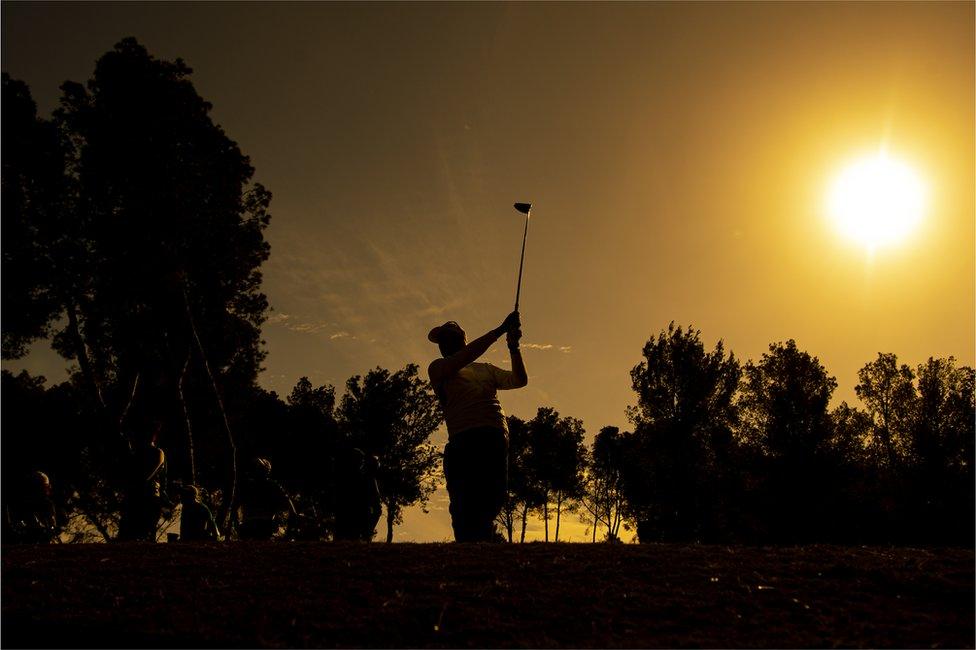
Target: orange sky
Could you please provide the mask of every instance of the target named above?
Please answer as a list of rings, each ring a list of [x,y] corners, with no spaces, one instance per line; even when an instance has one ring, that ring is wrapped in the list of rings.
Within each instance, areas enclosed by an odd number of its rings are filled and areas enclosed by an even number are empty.
[[[793,338],[838,377],[837,399],[852,399],[857,369],[884,350],[914,365],[935,354],[974,365],[974,3],[740,4],[155,4],[47,5],[4,2],[2,69],[29,83],[43,113],[53,109],[63,79],[87,80],[96,58],[124,36],[135,35],[159,58],[183,57],[193,68],[196,88],[214,107],[213,116],[253,159],[257,179],[275,193],[265,289],[275,310],[264,330],[269,355],[261,383],[285,395],[300,376],[335,385],[378,364],[394,369],[412,361],[425,367],[437,350],[424,339],[429,326],[455,318],[474,336],[499,323],[513,302],[522,224],[511,202],[534,202],[521,296],[530,387],[502,396],[506,411],[528,418],[543,404],[583,419],[591,435],[607,423],[626,427],[624,408],[632,402],[628,371],[638,362],[642,344],[673,320],[700,328],[708,346],[720,338],[742,359],[757,358],[770,342]],[[873,255],[838,237],[826,219],[824,204],[828,183],[846,162],[881,145],[917,169],[930,189],[926,218],[913,238]],[[443,539],[450,533],[441,493],[429,517],[413,511],[397,533],[398,539]],[[40,345],[21,365],[59,380],[63,363]],[[504,360],[501,346],[488,360]]]

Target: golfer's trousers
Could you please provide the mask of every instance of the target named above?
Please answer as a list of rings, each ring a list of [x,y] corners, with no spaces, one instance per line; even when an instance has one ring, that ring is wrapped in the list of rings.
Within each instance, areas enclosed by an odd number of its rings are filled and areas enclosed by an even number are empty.
[[[463,431],[453,435],[447,444],[444,455],[444,468],[450,500],[450,511],[455,538],[457,542],[476,541],[492,541],[495,532],[494,521],[503,506],[507,493],[508,463],[508,439],[503,429],[491,427],[480,427]]]

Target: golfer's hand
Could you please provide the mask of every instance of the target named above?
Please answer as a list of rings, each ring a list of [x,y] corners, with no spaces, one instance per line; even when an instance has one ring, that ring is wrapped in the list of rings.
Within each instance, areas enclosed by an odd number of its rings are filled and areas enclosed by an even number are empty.
[[[518,349],[519,345],[519,341],[522,336],[521,328],[518,328],[513,330],[509,330],[507,334],[507,345],[510,350],[514,351]]]
[[[504,332],[510,332],[519,329],[521,324],[520,321],[520,316],[518,311],[512,311],[505,319],[499,329]]]

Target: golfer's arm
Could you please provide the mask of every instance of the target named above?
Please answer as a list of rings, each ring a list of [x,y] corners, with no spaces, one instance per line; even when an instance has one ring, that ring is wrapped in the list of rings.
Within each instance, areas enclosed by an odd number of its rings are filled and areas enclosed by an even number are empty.
[[[525,387],[528,383],[528,378],[527,373],[521,353],[518,348],[510,348],[511,358],[511,368],[517,382],[517,388]]]
[[[498,328],[492,330],[468,344],[454,355],[441,360],[437,364],[437,375],[436,380],[440,381],[455,374],[460,370],[480,357],[494,344],[504,331]]]

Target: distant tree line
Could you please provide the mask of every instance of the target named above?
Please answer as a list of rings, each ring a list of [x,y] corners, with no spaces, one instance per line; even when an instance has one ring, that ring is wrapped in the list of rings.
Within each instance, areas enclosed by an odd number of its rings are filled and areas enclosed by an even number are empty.
[[[501,518],[510,540],[523,538],[528,515],[544,518],[547,541],[554,511],[557,540],[560,514],[569,508],[590,526],[591,539],[619,540],[622,529],[635,529],[640,541],[779,543],[835,542],[839,543],[972,544],[974,529],[974,369],[957,366],[954,358],[933,358],[913,369],[885,352],[859,370],[856,393],[863,405],[828,406],[837,384],[817,358],[799,349],[794,340],[772,344],[759,360],[742,364],[719,343],[708,352],[698,330],[671,325],[643,347],[643,361],[630,371],[637,404],[627,412],[634,430],[600,429],[587,450],[581,423],[545,407],[528,423],[510,416],[510,500]]]
[[[414,364],[397,371],[377,368],[348,380],[343,393],[302,378],[285,399],[257,384],[265,353],[260,331],[269,310],[259,267],[271,252],[263,234],[270,221],[270,193],[254,180],[250,161],[210,117],[211,106],[196,93],[185,63],[155,60],[135,39],[125,39],[99,59],[87,85],[67,82],[52,119],[39,117],[27,85],[3,75],[2,266],[2,358],[20,359],[34,342],[45,338],[71,366],[69,380],[49,387],[41,377],[3,372],[3,452],[0,456],[5,506],[25,490],[34,471],[47,473],[70,538],[116,538],[135,438],[157,424],[168,461],[167,480],[200,488],[223,530],[234,536],[243,476],[252,459],[270,459],[274,474],[293,498],[301,537],[332,538],[345,505],[357,500],[350,468],[367,460],[385,515],[386,540],[409,506],[427,504],[440,479],[440,452],[430,441],[443,419],[433,393]],[[586,522],[591,540],[618,540],[630,530],[642,541],[785,543],[973,543],[974,371],[949,357],[911,368],[885,353],[859,370],[856,392],[861,404],[829,407],[837,383],[818,360],[791,341],[772,344],[759,360],[741,363],[720,344],[707,351],[697,330],[672,325],[644,345],[642,361],[630,371],[637,404],[628,411],[631,431],[604,426],[588,444],[583,422],[543,406],[531,421],[509,416],[509,495],[498,522],[508,541],[524,541],[530,518],[541,518],[545,540],[558,541],[566,515]]]

